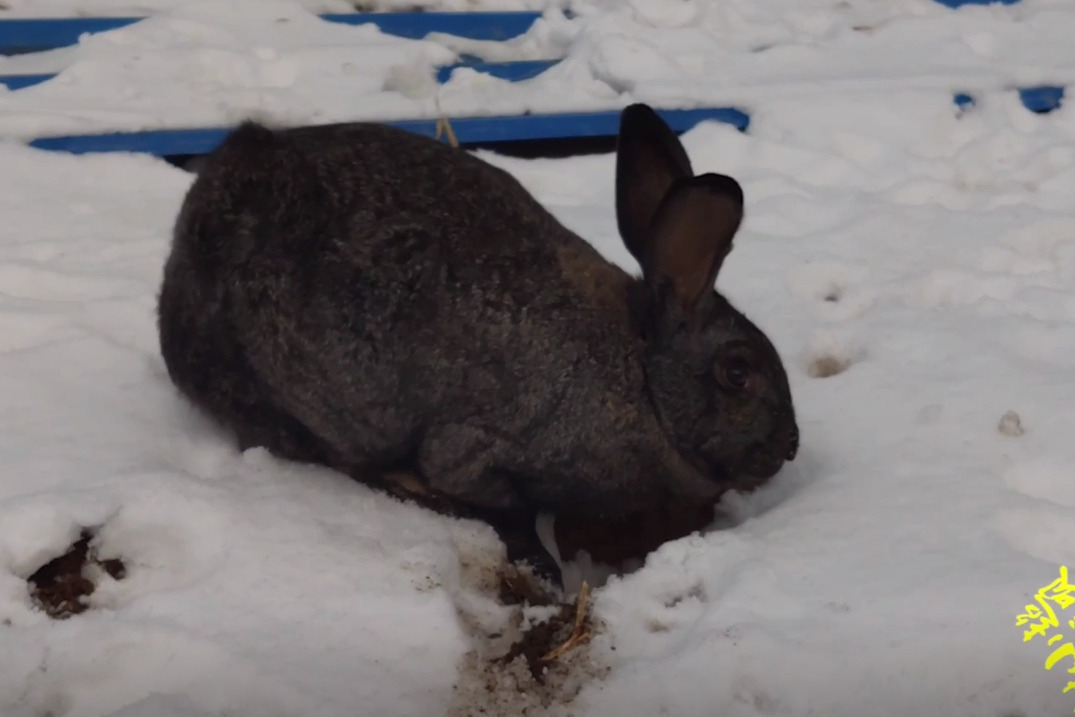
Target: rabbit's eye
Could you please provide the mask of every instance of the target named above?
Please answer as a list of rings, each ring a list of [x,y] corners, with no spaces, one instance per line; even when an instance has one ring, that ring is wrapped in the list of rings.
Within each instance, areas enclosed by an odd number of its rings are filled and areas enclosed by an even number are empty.
[[[737,358],[733,358],[723,362],[720,368],[719,375],[723,383],[730,388],[737,390],[748,390],[753,384],[754,374],[749,364],[742,359]]]

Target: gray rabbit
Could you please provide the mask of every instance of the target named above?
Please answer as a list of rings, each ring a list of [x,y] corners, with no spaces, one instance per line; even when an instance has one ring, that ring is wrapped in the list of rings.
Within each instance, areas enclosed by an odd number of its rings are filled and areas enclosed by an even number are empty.
[[[500,530],[513,559],[541,560],[531,518],[541,511],[585,521],[619,520],[668,499],[714,501],[723,491],[760,486],[797,454],[798,431],[785,370],[769,339],[713,288],[743,216],[743,194],[735,179],[711,173],[696,176],[676,135],[651,108],[635,103],[621,113],[616,162],[616,208],[619,233],[643,270],[639,280],[612,264],[543,208],[512,176],[465,151],[390,126],[356,123],[274,130],[248,120],[233,131],[201,168],[178,215],[158,301],[161,352],[172,381],[190,400],[236,433],[240,447],[264,446],[279,457],[330,466],[371,484],[404,492],[435,509],[483,518]]]

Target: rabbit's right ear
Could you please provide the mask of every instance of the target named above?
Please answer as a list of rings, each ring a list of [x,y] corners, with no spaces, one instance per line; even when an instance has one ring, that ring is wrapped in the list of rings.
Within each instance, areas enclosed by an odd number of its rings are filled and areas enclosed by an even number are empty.
[[[617,147],[615,190],[618,230],[627,248],[640,263],[644,258],[651,228],[659,207],[672,185],[677,180],[694,176],[691,164],[686,152],[676,135],[654,110],[643,103],[629,105],[621,113]]]
[[[706,293],[711,291],[720,268],[732,247],[732,243],[743,218],[744,193],[737,181],[726,175],[709,173],[677,181],[669,191],[660,206],[645,243],[641,263],[645,280],[658,291],[668,287],[681,309],[692,312]]]

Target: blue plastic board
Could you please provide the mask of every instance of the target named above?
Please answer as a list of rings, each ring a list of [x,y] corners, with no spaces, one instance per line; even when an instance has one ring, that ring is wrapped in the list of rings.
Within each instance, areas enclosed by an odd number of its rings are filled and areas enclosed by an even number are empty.
[[[966,109],[975,105],[975,101],[974,97],[966,93],[960,92],[953,95],[953,100],[959,109]]]
[[[10,90],[18,90],[45,82],[55,77],[55,74],[30,74],[26,75],[14,75],[0,76],[0,85],[6,86]]]
[[[1030,110],[1037,113],[1047,113],[1059,108],[1064,100],[1065,88],[1058,86],[1042,86],[1020,89],[1019,91],[1021,102]]]
[[[396,13],[372,13],[326,14],[320,16],[326,21],[350,25],[373,23],[386,33],[415,40],[432,32],[440,32],[480,40],[505,40],[525,33],[541,15],[535,12],[400,12]],[[126,26],[146,18],[141,17],[91,18],[44,18],[0,20],[0,54],[17,54],[75,45],[83,34],[102,32]]]
[[[993,4],[1012,5],[1021,1],[1019,0],[936,0],[934,1],[951,8],[958,8],[967,5],[989,5]]]
[[[618,131],[619,111],[499,117],[476,117],[451,119],[451,127],[458,141],[468,145],[503,141],[586,137],[614,136]],[[29,143],[36,148],[80,154],[96,152],[137,152],[159,156],[205,154],[216,148],[228,133],[228,128],[201,128],[38,138]],[[702,121],[711,120],[728,123],[743,131],[749,124],[748,114],[733,108],[707,108],[687,110],[657,110],[676,132],[686,131]],[[436,136],[436,120],[404,120],[387,123],[406,130],[432,137]]]
[[[541,15],[536,12],[396,12],[388,13],[321,14],[323,20],[343,24],[354,25],[373,22],[385,33],[406,38],[419,39],[432,32],[440,32],[473,39],[488,40],[505,40],[524,34]]]
[[[455,68],[466,67],[512,82],[529,79],[538,75],[556,64],[555,60],[527,61],[492,63],[474,59],[465,59],[465,61],[451,65],[438,68],[435,79],[442,84],[447,82]],[[0,76],[0,84],[11,90],[17,90],[45,82],[56,76],[55,74],[34,74],[32,75],[10,75]]]
[[[487,62],[474,58],[465,58],[462,62],[453,65],[440,67],[437,72],[436,77],[437,82],[441,84],[446,83],[457,68],[466,67],[479,72],[487,73],[495,77],[513,82],[526,80],[537,76],[556,65],[558,61],[550,60],[503,62],[496,63]]]
[[[1018,89],[1021,103],[1030,111],[1040,114],[1048,113],[1059,108],[1063,102],[1065,94],[1065,88],[1061,86],[1038,86]],[[975,97],[967,93],[960,92],[952,96],[955,103],[962,111],[976,105]]]
[[[80,17],[76,18],[52,18],[12,19],[0,20],[0,54],[18,54],[57,48],[76,44],[83,34],[103,32],[123,27],[143,19],[126,17],[100,18]]]

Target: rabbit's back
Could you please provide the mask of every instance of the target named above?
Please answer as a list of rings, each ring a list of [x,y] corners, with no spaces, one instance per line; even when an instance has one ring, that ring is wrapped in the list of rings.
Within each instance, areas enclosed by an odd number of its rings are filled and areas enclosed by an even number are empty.
[[[180,284],[199,283],[204,296],[187,307],[198,332],[238,369],[228,392],[259,396],[263,413],[278,411],[316,439],[313,449],[287,431],[287,439],[315,457],[346,465],[414,463],[441,478],[440,489],[478,503],[507,504],[521,479],[532,494],[556,503],[607,491],[630,477],[622,462],[635,460],[619,440],[638,447],[647,444],[640,338],[635,335],[628,308],[629,277],[554,219],[512,176],[466,153],[393,128],[358,124],[274,131],[249,123],[238,129],[204,166],[181,210],[161,301],[181,305]],[[591,481],[562,481],[584,454],[606,474]],[[510,481],[485,475],[470,463],[478,451],[482,462],[513,474]],[[605,416],[619,424],[616,445],[609,445]]]
[[[353,268],[402,269],[401,279],[418,280],[427,268],[447,271],[446,279],[475,286],[493,284],[529,305],[537,298],[524,292],[563,274],[564,262],[599,271],[623,284],[628,275],[608,264],[584,241],[567,230],[508,173],[464,152],[401,130],[380,125],[351,124],[272,131],[248,122],[230,136],[199,175],[181,212],[177,234],[191,238],[215,263],[240,264],[258,256],[305,260],[305,269],[321,269],[326,256],[336,257]],[[419,261],[425,253],[436,254],[431,261]]]

